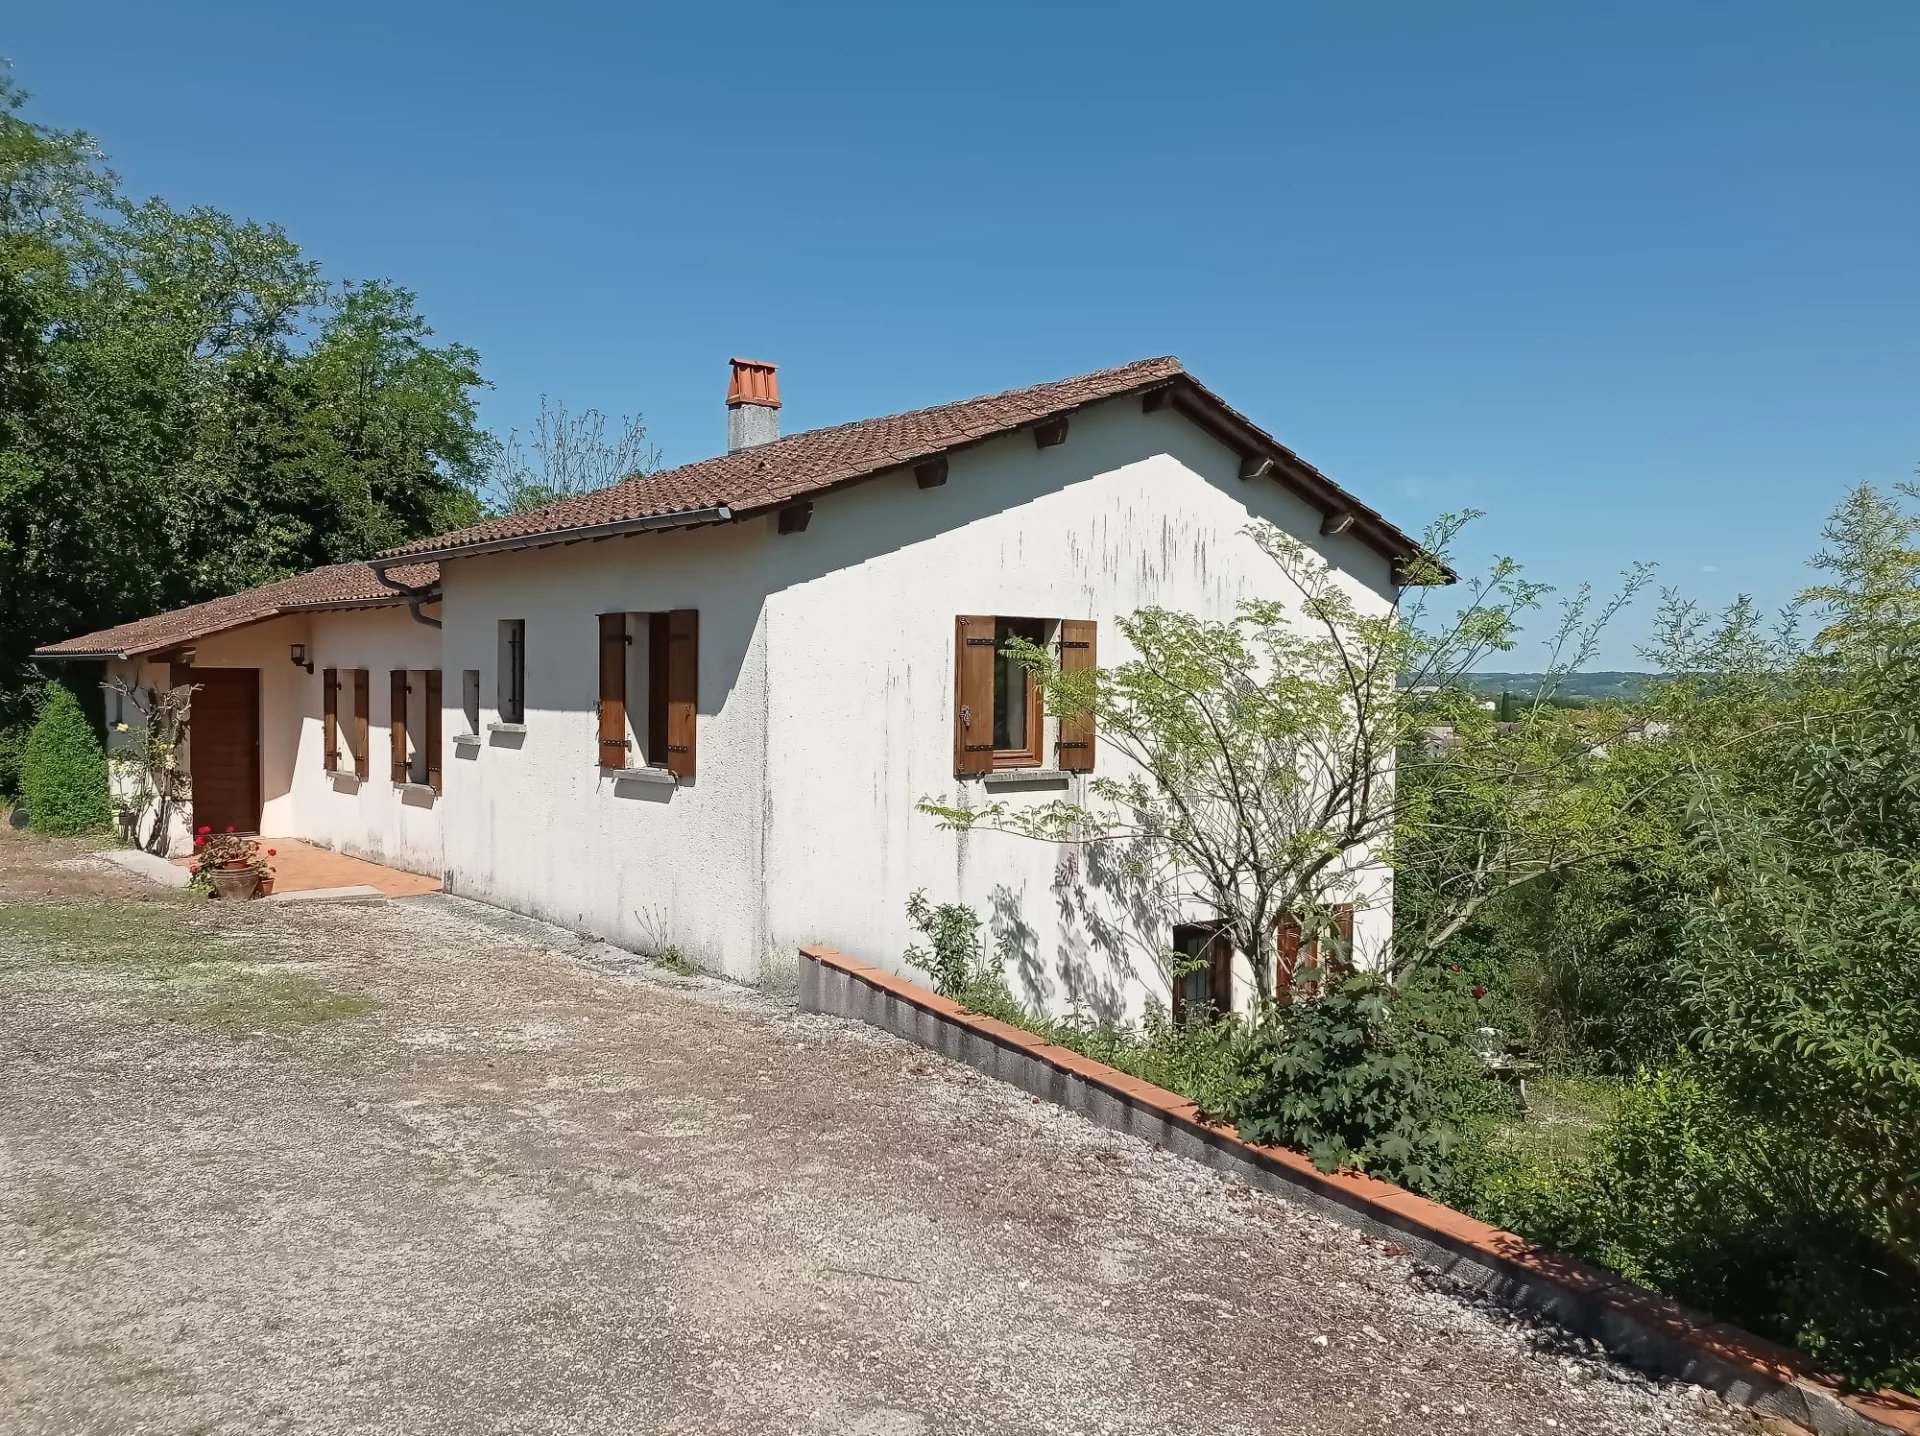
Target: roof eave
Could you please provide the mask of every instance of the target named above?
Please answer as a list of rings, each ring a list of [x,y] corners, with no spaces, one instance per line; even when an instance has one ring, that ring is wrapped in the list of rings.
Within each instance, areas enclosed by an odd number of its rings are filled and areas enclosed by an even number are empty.
[[[31,652],[29,656],[34,659],[48,661],[87,661],[124,660],[134,655],[123,649],[69,650],[39,649]]]
[[[1408,567],[1426,555],[1419,543],[1282,443],[1257,426],[1187,373],[1161,384],[1143,387],[1170,389],[1173,408],[1245,458],[1256,455],[1272,461],[1275,477],[1319,509],[1326,519],[1338,514],[1351,516],[1351,532],[1392,564],[1394,584],[1406,585]],[[1459,576],[1445,564],[1439,566],[1443,584],[1455,583]]]
[[[409,565],[502,552],[587,541],[621,535],[703,525],[730,521],[735,515],[732,507],[724,504],[670,513],[582,526],[571,526],[432,549],[392,552],[368,561],[382,582],[395,582],[386,577],[386,570]]]

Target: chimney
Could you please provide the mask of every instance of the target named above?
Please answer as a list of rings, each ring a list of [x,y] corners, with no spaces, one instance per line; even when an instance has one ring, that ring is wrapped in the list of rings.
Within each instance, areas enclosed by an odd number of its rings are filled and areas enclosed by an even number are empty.
[[[781,405],[775,365],[735,357],[731,361],[731,379],[726,401],[728,409],[728,452],[733,452],[771,442],[779,437],[778,411]]]

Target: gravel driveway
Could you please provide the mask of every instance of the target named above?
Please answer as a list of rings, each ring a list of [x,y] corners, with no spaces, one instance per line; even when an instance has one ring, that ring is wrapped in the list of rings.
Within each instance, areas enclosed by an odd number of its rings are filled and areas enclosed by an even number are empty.
[[[0,849],[0,1431],[26,1433],[1208,1432],[1655,1432],[1753,1429],[1694,1388],[1655,1384],[1438,1291],[1396,1251],[862,1027],[798,1013],[782,998],[677,975],[545,927],[441,896],[363,906],[189,906],[73,849],[6,834]]]

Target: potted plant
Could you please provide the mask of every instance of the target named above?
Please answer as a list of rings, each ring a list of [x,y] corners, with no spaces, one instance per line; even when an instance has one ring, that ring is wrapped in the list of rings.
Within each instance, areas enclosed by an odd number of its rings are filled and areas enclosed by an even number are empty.
[[[214,834],[210,827],[202,825],[194,839],[197,861],[192,870],[194,877],[222,900],[247,900],[259,895],[263,889],[270,890],[272,870],[264,860],[257,840],[235,833],[231,825],[224,833]],[[268,849],[265,854],[270,857],[274,850]]]

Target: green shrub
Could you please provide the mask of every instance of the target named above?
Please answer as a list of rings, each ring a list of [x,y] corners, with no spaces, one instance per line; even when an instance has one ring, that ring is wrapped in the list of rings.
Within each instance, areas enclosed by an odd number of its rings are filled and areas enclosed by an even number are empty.
[[[72,834],[108,828],[112,817],[106,759],[99,738],[73,694],[61,684],[49,684],[47,697],[28,739],[21,767],[21,787],[33,829],[50,834]]]
[[[1247,1052],[1244,1090],[1236,1114],[1239,1131],[1249,1141],[1278,1143],[1307,1152],[1322,1170],[1358,1168],[1420,1190],[1432,1191],[1445,1184],[1454,1133],[1432,1074],[1449,1041],[1407,1017],[1389,980],[1374,972],[1362,972],[1339,979],[1317,998],[1270,1009]]]
[[[1845,1154],[1758,1124],[1729,1107],[1703,1072],[1683,1067],[1643,1074],[1622,1089],[1612,1115],[1582,1144],[1540,1140],[1533,1122],[1475,1130],[1463,1145],[1441,1196],[1450,1203],[1552,1248],[1575,1254],[1705,1311],[1792,1345],[1862,1385],[1913,1388],[1920,1383],[1920,1270],[1885,1240],[1869,1213],[1854,1213],[1831,1197],[1848,1170]]]
[[[904,961],[928,974],[939,994],[955,999],[971,985],[990,983],[994,975],[982,971],[983,950],[979,934],[980,918],[970,907],[959,903],[930,904],[923,889],[912,893],[905,908],[910,921],[926,940],[927,946],[916,944],[904,950]]]

